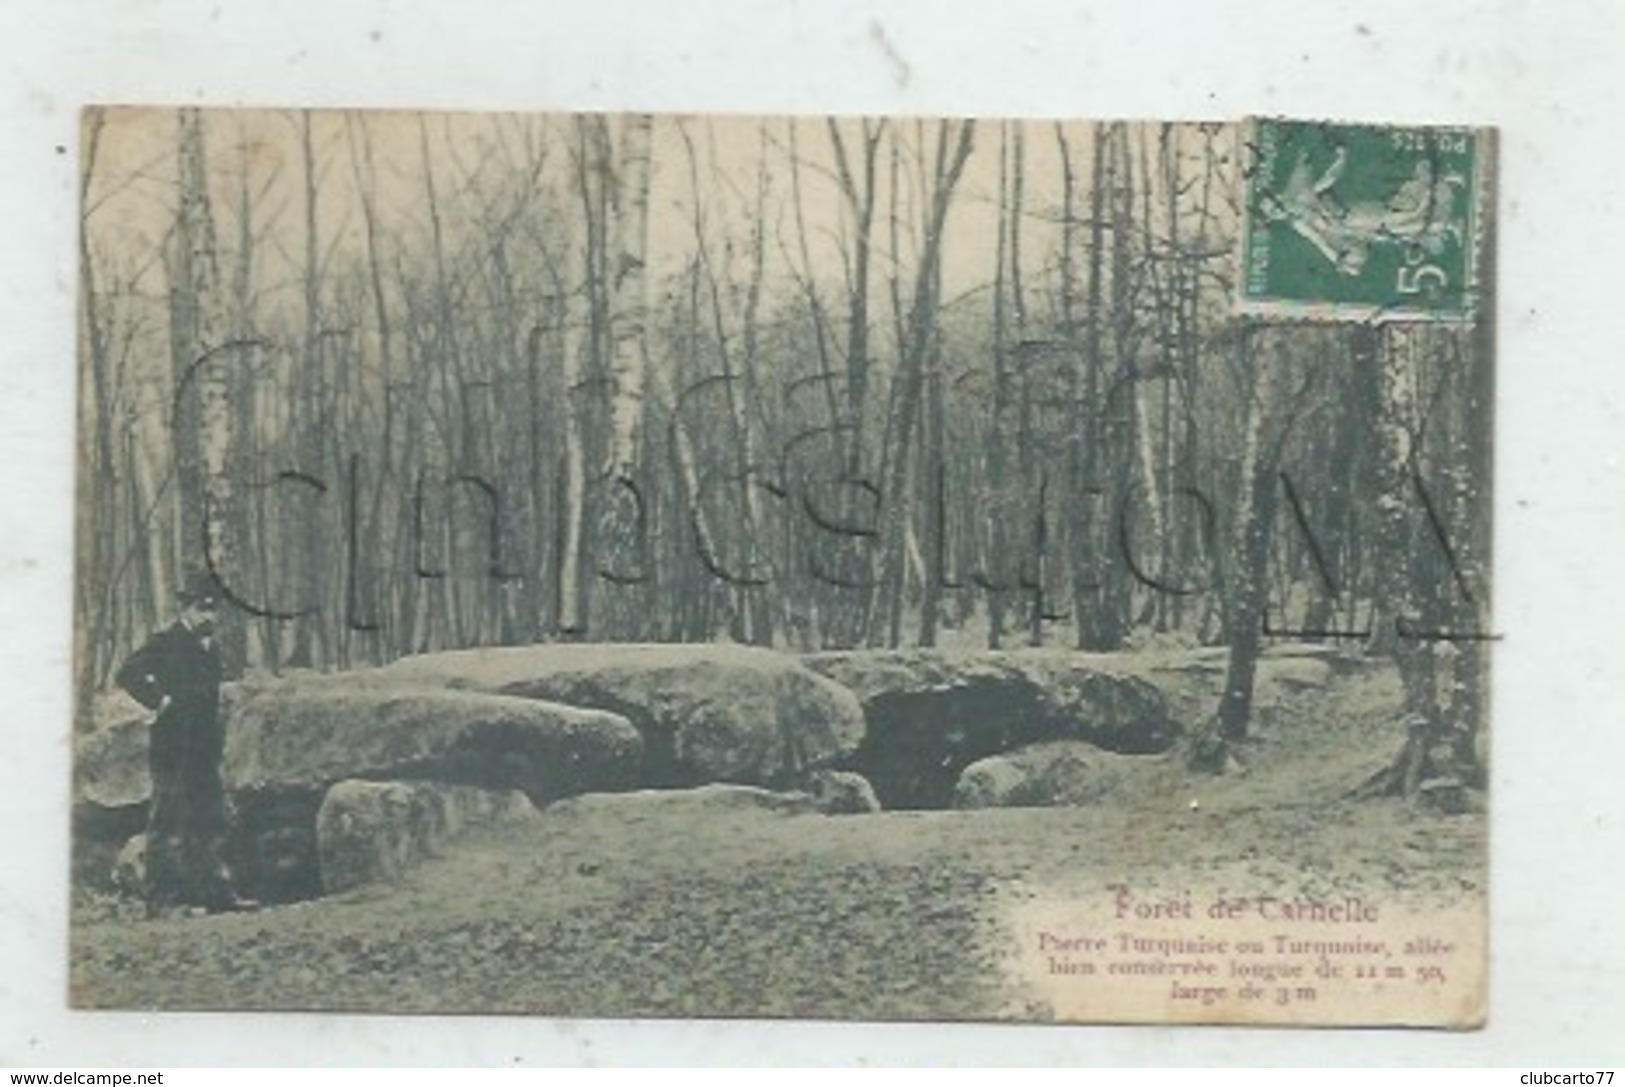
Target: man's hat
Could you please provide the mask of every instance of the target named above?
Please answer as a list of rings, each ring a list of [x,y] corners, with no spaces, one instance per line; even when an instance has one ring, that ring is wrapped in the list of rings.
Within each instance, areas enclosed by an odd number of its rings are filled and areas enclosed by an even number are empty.
[[[187,573],[178,594],[180,602],[185,605],[214,605],[219,599],[219,587],[216,578],[206,570],[194,570]]]

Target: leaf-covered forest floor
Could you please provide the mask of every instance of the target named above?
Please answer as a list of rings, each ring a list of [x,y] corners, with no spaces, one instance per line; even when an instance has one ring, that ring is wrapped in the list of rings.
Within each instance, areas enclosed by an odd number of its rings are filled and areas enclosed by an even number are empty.
[[[1398,681],[1390,668],[1367,664],[1319,689],[1280,689],[1258,705],[1243,774],[1193,778],[1177,752],[1116,763],[1108,799],[1089,807],[905,812],[836,817],[745,809],[720,813],[693,809],[656,821],[612,808],[534,821],[464,840],[392,884],[241,915],[144,920],[134,903],[75,896],[69,981],[75,1006],[519,1013],[565,1016],[780,1016],[888,1019],[1021,1018],[1043,1012],[1006,968],[1014,939],[1007,920],[1013,902],[1039,894],[1100,900],[1114,882],[1168,889],[1224,887],[1238,893],[1323,897],[1354,893],[1425,908],[1481,901],[1486,884],[1486,823],[1479,797],[1466,815],[1444,815],[1397,800],[1350,800],[1347,794],[1389,758],[1401,742]],[[1193,679],[1190,698],[1207,698]]]

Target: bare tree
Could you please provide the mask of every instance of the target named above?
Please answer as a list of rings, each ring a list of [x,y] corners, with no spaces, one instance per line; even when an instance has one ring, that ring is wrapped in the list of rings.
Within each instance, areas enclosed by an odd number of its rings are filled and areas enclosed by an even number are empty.
[[[614,251],[610,269],[610,373],[612,397],[610,472],[630,472],[635,460],[635,435],[642,408],[642,397],[648,363],[646,335],[647,291],[647,259],[652,117],[647,114],[630,114],[622,120],[619,151],[610,196],[615,217],[612,244]]]
[[[227,338],[228,318],[224,311],[202,114],[196,109],[181,109],[178,115],[178,200],[175,250],[171,272],[171,355],[174,395],[172,428],[179,502],[179,552],[182,568],[209,569],[227,591],[243,584],[239,543],[231,523],[235,500],[232,461],[235,393],[241,389],[239,355]],[[228,674],[240,674],[245,666],[246,628],[243,614],[236,608],[223,609],[219,637],[223,662]]]
[[[111,352],[92,255],[89,223],[81,221],[79,236],[80,286],[80,352],[89,369],[80,377],[81,433],[88,429],[88,440],[80,440],[78,474],[80,492],[76,519],[77,561],[82,574],[75,580],[76,692],[75,705],[80,727],[88,726],[91,696],[108,669],[111,611],[118,578],[114,565],[118,539],[116,519],[106,516],[116,501],[114,402],[119,388],[112,379]],[[82,139],[83,153],[80,194],[81,215],[88,219],[91,189],[106,119],[104,110],[92,107],[84,112]]]
[[[941,263],[944,228],[956,187],[974,145],[974,121],[942,122],[937,126],[928,206],[922,232],[923,241],[901,352],[893,417],[895,428],[888,454],[881,537],[885,554],[881,586],[886,606],[871,613],[870,641],[878,641],[880,614],[887,616],[887,645],[900,644],[904,604],[906,546],[911,530],[912,513],[908,493],[914,425],[919,414],[932,338],[935,332],[941,285]]]

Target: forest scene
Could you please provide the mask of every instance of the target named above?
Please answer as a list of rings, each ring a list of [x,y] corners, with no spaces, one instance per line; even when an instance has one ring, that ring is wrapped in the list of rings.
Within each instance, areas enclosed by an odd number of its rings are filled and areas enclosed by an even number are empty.
[[[1006,966],[1014,899],[1095,895],[1120,880],[1377,899],[1483,913],[1494,369],[1492,143],[1470,176],[1431,161],[1363,196],[1343,145],[1271,204],[1255,194],[1260,152],[1247,124],[979,119],[449,114],[109,108],[87,109],[82,134],[72,1000],[82,1006],[893,1018],[1066,1018]],[[143,917],[140,890],[152,802],[148,711],[121,691],[123,668],[202,576],[218,600],[226,865],[261,908],[232,916]],[[1380,270],[1408,298],[1430,298],[1447,252],[1475,271],[1445,319],[1377,312],[1360,319],[1241,307],[1247,224],[1271,223],[1328,282]]]

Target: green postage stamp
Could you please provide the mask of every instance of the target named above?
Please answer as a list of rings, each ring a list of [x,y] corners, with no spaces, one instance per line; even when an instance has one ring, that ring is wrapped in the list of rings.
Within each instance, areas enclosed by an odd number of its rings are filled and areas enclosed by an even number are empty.
[[[1475,259],[1482,217],[1481,198],[1484,161],[1490,150],[1485,134],[1461,127],[1378,126],[1270,118],[1252,120],[1243,150],[1247,164],[1239,294],[1241,312],[1268,316],[1331,319],[1467,320],[1474,311],[1479,287]]]

